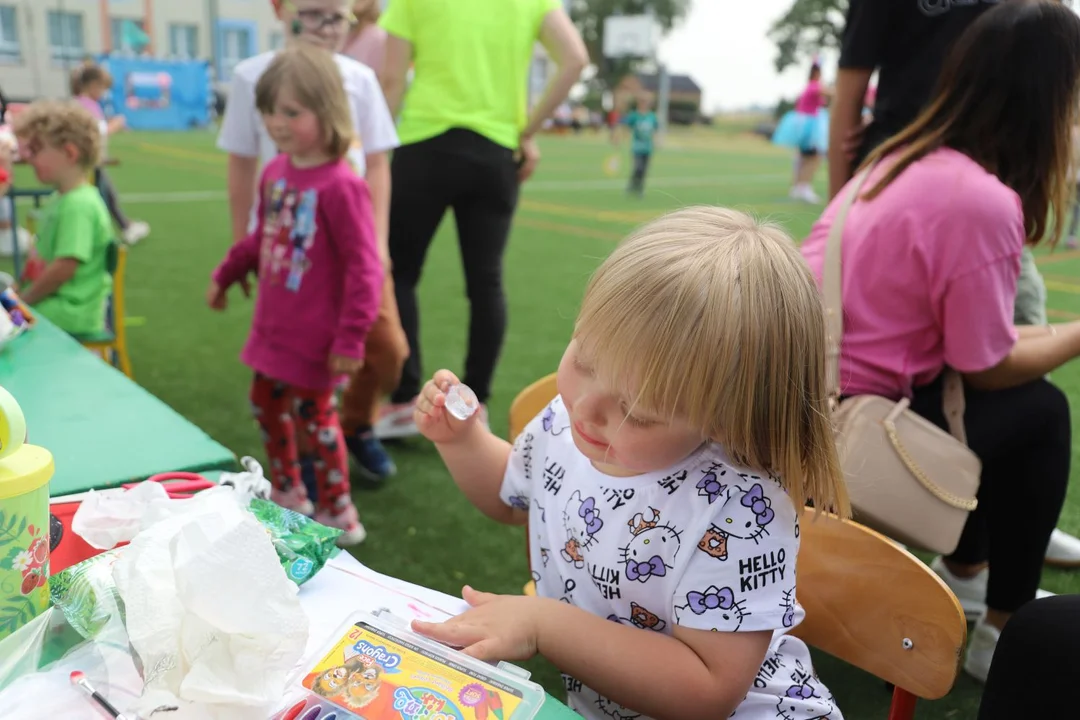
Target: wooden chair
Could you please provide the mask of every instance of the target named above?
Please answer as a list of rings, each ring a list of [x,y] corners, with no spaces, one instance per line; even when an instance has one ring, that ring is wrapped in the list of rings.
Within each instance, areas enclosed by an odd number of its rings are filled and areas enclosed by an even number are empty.
[[[510,439],[512,443],[524,429],[551,401],[557,395],[556,374],[552,373],[534,382],[524,389],[516,396],[511,405],[509,415]],[[534,581],[530,580],[524,587],[524,595],[535,595],[536,590]],[[528,527],[526,527],[526,536],[527,568],[530,557],[529,538]]]
[[[806,618],[792,633],[817,648],[892,684],[894,689],[888,720],[913,720],[917,698],[939,699],[953,687],[966,641],[967,627],[963,611],[950,589],[921,561],[882,535],[859,524],[807,509],[801,520],[801,547],[797,565],[798,588],[796,597],[806,612]]]
[[[113,278],[113,291],[108,306],[108,317],[107,328],[99,333],[75,335],[75,337],[84,347],[99,354],[108,359],[128,377],[133,379],[133,374],[128,350],[125,323],[125,281],[127,258],[127,247],[120,243],[114,243],[110,246],[107,262],[107,267]]]
[[[943,697],[953,687],[966,641],[967,626],[962,609],[952,592],[925,564],[881,534],[859,524],[807,509],[801,520],[801,548],[797,563],[798,588],[797,597],[807,616],[793,633],[807,643],[895,686],[888,720],[913,720],[917,698],[932,700]],[[557,393],[554,373],[531,384],[516,397],[510,409],[511,438],[515,438]],[[530,581],[524,588],[525,595],[535,595],[535,584]]]

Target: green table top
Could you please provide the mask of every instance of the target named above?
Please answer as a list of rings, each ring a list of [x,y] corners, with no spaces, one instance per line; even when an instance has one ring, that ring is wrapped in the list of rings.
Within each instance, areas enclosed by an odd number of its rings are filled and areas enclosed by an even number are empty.
[[[47,448],[54,456],[56,471],[50,485],[50,495],[57,496],[114,486],[165,471],[193,471],[234,468],[237,462],[233,454],[179,414],[93,354],[40,316],[36,326],[0,350],[0,384],[18,400],[26,416],[29,442]]]
[[[549,695],[546,696],[544,704],[541,707],[539,712],[536,716],[537,720],[570,720],[581,717],[560,701]]]

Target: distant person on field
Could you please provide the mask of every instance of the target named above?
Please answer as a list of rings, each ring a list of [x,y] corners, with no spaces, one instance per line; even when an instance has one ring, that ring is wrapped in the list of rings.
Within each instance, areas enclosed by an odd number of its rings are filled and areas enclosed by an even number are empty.
[[[365,365],[350,383],[343,398],[342,421],[348,446],[356,462],[357,471],[370,481],[382,481],[397,472],[393,461],[371,431],[383,397],[397,385],[408,348],[398,317],[389,270],[388,228],[390,189],[389,153],[399,142],[375,73],[370,67],[344,55],[334,54],[348,100],[355,142],[348,156],[357,174],[366,179],[370,190],[380,254],[387,270],[378,319],[369,334]],[[255,178],[260,163],[265,165],[277,155],[278,147],[267,132],[256,108],[254,88],[277,53],[267,52],[237,64],[218,146],[229,153],[229,191],[234,243],[240,241],[255,228]],[[276,12],[288,36],[287,45],[308,44],[336,54],[345,43],[354,20],[352,0],[274,0]],[[315,457],[301,444],[301,469],[308,485],[312,487]]]
[[[620,122],[629,129],[631,140],[631,148],[633,167],[627,192],[639,197],[643,195],[646,176],[654,148],[654,139],[659,129],[659,120],[653,109],[650,95],[642,94],[637,99],[636,108],[625,115]]]
[[[112,288],[112,279],[107,266],[108,249],[113,240],[113,228],[109,213],[99,192],[88,180],[99,161],[102,138],[96,119],[77,103],[40,101],[32,104],[14,118],[13,127],[23,156],[33,168],[39,181],[58,191],[41,211],[36,249],[43,268],[21,294],[25,302],[64,331],[73,334],[89,334],[103,332],[106,326],[106,304]]]
[[[102,161],[107,155],[107,136],[124,130],[126,126],[125,118],[121,115],[115,115],[107,120],[100,101],[112,86],[113,79],[105,69],[93,62],[87,62],[72,72],[70,89],[77,102],[85,108],[97,121],[102,136],[101,147]],[[122,211],[117,193],[108,174],[100,164],[94,168],[94,182],[100,191],[112,218],[121,229],[121,237],[125,243],[132,245],[148,236],[151,228],[146,222],[129,219]]]
[[[820,199],[811,186],[824,154],[828,149],[828,135],[829,121],[826,106],[830,92],[821,83],[821,65],[815,61],[810,70],[808,83],[796,101],[794,108],[782,118],[773,136],[773,142],[778,145],[795,148],[797,152],[790,198],[812,204],[818,204]]]
[[[453,208],[470,309],[464,380],[486,404],[507,324],[502,262],[521,185],[535,171],[540,155],[535,136],[551,113],[566,99],[588,61],[585,45],[559,0],[499,0],[497,10],[489,0],[392,0],[379,21],[388,34],[386,58],[381,80],[390,108],[401,113],[399,127],[402,145],[393,156],[393,191],[390,224],[390,247],[396,295],[410,349],[399,386],[375,430],[380,437],[401,437],[417,434],[412,407],[421,387],[419,312],[416,291],[431,242],[447,210]],[[547,88],[529,112],[527,74],[538,39],[557,67]],[[415,60],[414,78],[406,90],[408,72]]]

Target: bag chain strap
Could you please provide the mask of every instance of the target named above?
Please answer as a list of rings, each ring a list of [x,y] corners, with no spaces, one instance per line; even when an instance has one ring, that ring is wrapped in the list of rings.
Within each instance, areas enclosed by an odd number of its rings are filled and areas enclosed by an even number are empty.
[[[976,509],[978,502],[976,498],[968,499],[945,490],[932,481],[915,462],[901,442],[895,424],[892,420],[885,420],[883,424],[890,442],[896,452],[908,470],[920,483],[923,487],[939,500],[952,507],[963,511],[970,512]]]

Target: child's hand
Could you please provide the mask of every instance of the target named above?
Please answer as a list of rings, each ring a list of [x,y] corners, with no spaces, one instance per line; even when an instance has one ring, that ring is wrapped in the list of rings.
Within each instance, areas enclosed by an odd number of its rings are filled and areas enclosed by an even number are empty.
[[[448,370],[438,370],[432,379],[425,384],[417,400],[414,412],[414,421],[423,436],[435,443],[447,443],[456,440],[481,413],[475,413],[467,420],[460,420],[452,416],[445,408],[446,397],[445,393],[451,386],[460,382],[456,376]]]
[[[227,305],[227,299],[226,290],[216,283],[212,281],[206,295],[207,304],[212,309],[218,311],[222,311],[226,309]]]
[[[545,601],[535,597],[500,595],[478,592],[467,585],[463,590],[463,598],[473,608],[443,623],[413,622],[412,627],[416,632],[448,645],[462,648],[466,654],[484,661],[524,661],[536,655],[538,643],[538,623],[536,618]]]
[[[332,375],[337,376],[346,375],[350,377],[360,370],[364,365],[364,360],[338,355],[331,354],[329,361],[329,366]]]

